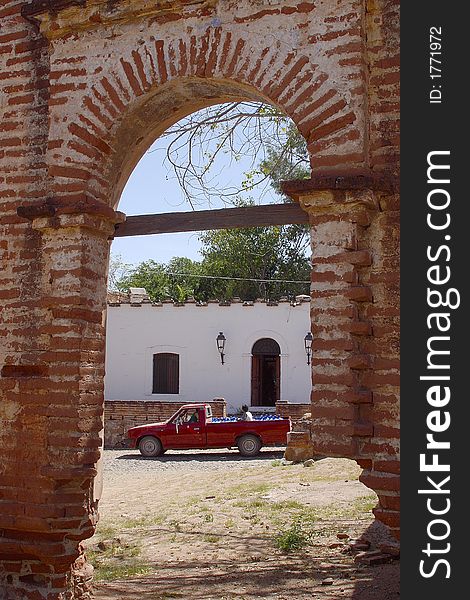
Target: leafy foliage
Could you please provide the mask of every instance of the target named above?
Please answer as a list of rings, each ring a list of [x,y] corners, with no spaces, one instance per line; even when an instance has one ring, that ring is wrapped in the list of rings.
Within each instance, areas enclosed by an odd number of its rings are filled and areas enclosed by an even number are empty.
[[[155,301],[161,301],[167,298],[170,298],[178,302],[184,302],[189,296],[194,296],[199,284],[199,279],[195,277],[191,277],[192,274],[199,274],[201,271],[200,263],[184,257],[175,257],[167,264],[159,263],[153,260],[144,261],[126,275],[116,282],[116,288],[123,292],[128,291],[130,287],[141,287],[145,288],[150,298]],[[172,275],[175,273],[183,273],[188,275],[182,276]]]
[[[300,550],[310,543],[311,534],[304,529],[302,523],[301,519],[295,519],[291,525],[286,529],[277,534],[274,541],[277,548],[286,553],[293,552]]]
[[[305,140],[291,121],[286,127],[286,139],[284,145],[275,144],[272,140],[268,140],[266,144],[266,156],[260,163],[258,171],[270,178],[271,185],[276,191],[280,193],[280,183],[285,180],[294,179],[304,179],[309,177],[310,173],[308,152]],[[285,200],[290,201],[290,199],[285,198]]]
[[[141,263],[127,275],[116,282],[116,286],[119,291],[128,291],[130,287],[144,287],[151,298],[155,300],[161,300],[169,295],[168,279],[165,272],[165,265],[152,260],[148,260]]]
[[[303,293],[309,293],[309,284],[279,283],[272,280],[301,281],[309,281],[310,263],[305,253],[305,229],[301,226],[289,225],[287,226],[263,227],[209,231],[201,234],[203,265],[204,271],[214,276],[232,278],[232,280],[213,280],[210,284],[206,283],[206,295],[220,299],[239,297],[245,300],[253,300],[257,298],[270,299],[278,299],[282,296],[290,297]],[[265,281],[238,281],[236,278],[260,280]]]
[[[132,270],[132,265],[123,262],[121,255],[116,254],[111,256],[109,263],[108,272],[108,289],[111,291],[115,291],[119,289],[119,282],[129,275]]]

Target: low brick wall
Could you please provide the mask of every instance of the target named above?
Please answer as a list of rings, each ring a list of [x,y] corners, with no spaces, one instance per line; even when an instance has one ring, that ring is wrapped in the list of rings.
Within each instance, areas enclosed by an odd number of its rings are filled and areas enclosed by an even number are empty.
[[[301,462],[314,457],[315,454],[311,436],[311,403],[306,403],[298,404],[285,401],[276,402],[276,413],[285,418],[290,416],[292,424],[292,430],[287,437],[287,446],[284,456],[286,460],[297,462]]]
[[[284,458],[289,461],[298,462],[302,462],[309,459],[314,458],[315,454],[312,442],[310,430],[306,429],[301,431],[293,430],[287,434],[287,446],[284,454]]]
[[[280,401],[276,403],[276,414],[284,418],[290,417],[293,422],[303,420],[306,413],[310,413],[311,409],[311,403],[290,403],[286,401]]]
[[[108,449],[125,447],[127,440],[127,430],[132,427],[148,423],[163,421],[172,416],[184,403],[180,402],[170,402],[125,400],[105,400],[104,433],[104,447]],[[221,417],[226,415],[226,401],[223,399],[216,399],[206,402],[212,406],[212,411],[214,416]]]

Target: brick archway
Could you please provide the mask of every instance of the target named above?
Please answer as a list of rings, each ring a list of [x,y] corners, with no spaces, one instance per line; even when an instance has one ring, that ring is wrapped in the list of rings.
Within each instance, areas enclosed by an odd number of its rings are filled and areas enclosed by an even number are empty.
[[[126,179],[147,146],[173,122],[205,105],[227,100],[260,99],[274,103],[293,119],[307,140],[312,160],[313,180],[295,183],[285,188],[309,212],[313,235],[312,311],[314,387],[312,405],[314,443],[325,455],[354,457],[366,470],[362,480],[379,492],[380,506],[376,514],[396,530],[398,513],[398,297],[397,197],[394,185],[398,151],[398,1],[386,0],[370,3],[342,0],[334,6],[289,0],[277,2],[203,2],[192,0],[149,7],[145,0],[102,4],[60,0],[4,3],[0,6],[1,119],[0,184],[2,236],[0,250],[6,262],[0,285],[3,345],[0,351],[0,444],[6,455],[0,466],[0,590],[6,598],[86,598],[88,574],[80,555],[80,541],[92,535],[98,512],[94,484],[100,452],[103,409],[104,313],[109,240],[121,215],[114,210]]]
[[[53,177],[52,186],[54,197],[77,199],[82,193],[84,198],[116,204],[126,180],[142,155],[156,138],[175,122],[201,108],[222,102],[250,100],[267,102],[278,107],[294,121],[307,142],[315,167],[344,165],[363,166],[366,160],[363,69],[349,66],[343,89],[317,64],[300,49],[291,50],[279,41],[269,46],[255,47],[245,38],[221,32],[220,27],[209,27],[198,36],[158,41],[151,35],[121,56],[115,57],[93,77],[84,69],[68,66],[69,59],[58,56],[52,66],[50,76],[57,83],[51,92],[51,125],[49,135],[49,172]],[[326,145],[324,138],[328,138],[328,146],[334,145],[334,151],[324,152]],[[60,84],[70,80],[74,83]]]

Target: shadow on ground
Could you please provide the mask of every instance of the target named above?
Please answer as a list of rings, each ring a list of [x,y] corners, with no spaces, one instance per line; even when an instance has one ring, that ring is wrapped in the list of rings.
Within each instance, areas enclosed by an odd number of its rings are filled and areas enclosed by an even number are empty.
[[[344,551],[347,546],[333,550],[321,545],[312,547],[308,551],[286,555],[270,552],[255,556],[251,554],[257,552],[258,540],[254,536],[251,541],[245,538],[245,550],[234,560],[217,560],[209,561],[203,556],[198,559],[174,561],[170,558],[163,563],[155,565],[155,572],[147,576],[120,581],[95,584],[96,600],[166,600],[177,598],[188,600],[253,600],[261,598],[268,600],[309,600],[313,599],[332,600],[340,599],[359,600],[398,600],[400,592],[399,575],[399,561],[390,559],[388,563],[375,566],[366,566],[355,561],[357,553]],[[370,540],[373,545],[380,542],[381,533],[374,523],[362,531],[362,537]]]
[[[282,459],[284,454],[284,450],[263,450],[255,457],[244,457],[238,453],[210,452],[198,451],[194,453],[178,453],[175,451],[169,452],[162,456],[156,457],[145,457],[139,454],[124,454],[116,457],[116,460],[151,461],[164,463],[169,462],[186,462],[195,461],[203,463],[219,462],[224,460],[236,462],[249,462],[254,460],[259,461],[270,461],[276,459]]]

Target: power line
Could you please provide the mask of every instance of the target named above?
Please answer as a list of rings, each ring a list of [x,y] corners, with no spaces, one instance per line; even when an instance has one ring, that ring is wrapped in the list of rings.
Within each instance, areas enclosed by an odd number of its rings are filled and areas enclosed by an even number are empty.
[[[311,281],[291,280],[269,279],[240,278],[236,277],[214,276],[194,274],[187,274],[181,273],[167,272],[168,275],[180,276],[185,277],[196,277],[208,279],[214,279],[234,281],[245,281],[261,283],[280,283],[303,284],[309,284]]]

